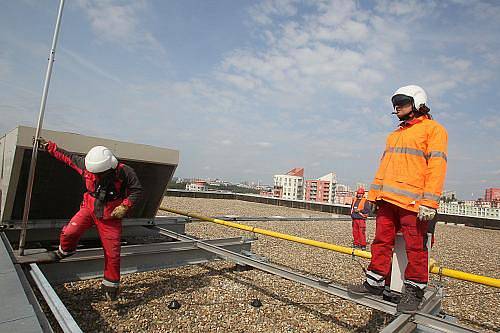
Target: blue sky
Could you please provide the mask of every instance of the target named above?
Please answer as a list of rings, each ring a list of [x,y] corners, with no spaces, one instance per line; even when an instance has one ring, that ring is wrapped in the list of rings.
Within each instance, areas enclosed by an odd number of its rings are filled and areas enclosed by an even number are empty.
[[[371,182],[384,146],[386,136],[398,124],[391,112],[390,96],[400,85],[419,84],[427,90],[432,115],[449,131],[449,152],[446,188],[457,191],[462,198],[481,197],[486,187],[500,187],[500,122],[498,105],[500,81],[500,3],[496,1],[279,1],[191,1],[109,1],[74,0],[66,2],[44,123],[47,128],[180,149],[181,161],[176,175],[183,177],[217,177],[235,181],[247,180],[271,183],[273,174],[282,173],[294,167],[305,167],[306,178],[315,178],[334,171],[342,183]],[[35,126],[37,118],[44,75],[58,4],[56,0],[0,1],[0,134],[20,124]]]

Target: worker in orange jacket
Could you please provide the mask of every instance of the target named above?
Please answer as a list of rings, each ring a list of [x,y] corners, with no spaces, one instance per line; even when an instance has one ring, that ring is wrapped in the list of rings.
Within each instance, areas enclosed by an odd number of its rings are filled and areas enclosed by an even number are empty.
[[[371,246],[372,258],[366,274],[366,280],[362,285],[350,285],[349,289],[352,293],[381,295],[390,277],[392,254],[396,233],[401,230],[405,241],[408,262],[404,275],[404,287],[402,296],[397,308],[398,312],[416,312],[423,298],[424,290],[428,282],[428,243],[427,236],[429,221],[434,219],[443,187],[447,165],[447,133],[444,127],[431,118],[427,104],[427,95],[420,86],[410,85],[398,89],[392,97],[394,112],[401,121],[397,129],[388,136],[385,150],[380,161],[380,165],[370,189],[368,199],[378,206],[375,238]]]
[[[352,228],[353,240],[353,247],[361,249],[366,251],[366,220],[369,214],[370,210],[370,203],[364,198],[365,192],[365,188],[359,188],[356,193],[356,196],[353,200],[351,207]]]

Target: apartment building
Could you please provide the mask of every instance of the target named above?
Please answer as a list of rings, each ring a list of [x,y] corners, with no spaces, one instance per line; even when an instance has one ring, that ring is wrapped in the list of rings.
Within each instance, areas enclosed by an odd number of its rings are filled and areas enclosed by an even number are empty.
[[[299,200],[303,200],[304,196],[304,168],[295,168],[283,174],[274,175],[273,180],[274,185],[273,190],[273,196],[281,195],[280,197],[284,199]]]
[[[317,179],[305,181],[304,200],[308,201],[312,201],[326,203],[333,203],[334,201],[335,192],[337,183],[336,174],[332,172]]]
[[[485,195],[484,200],[489,202],[494,201],[500,201],[500,188],[489,188],[485,190]]]
[[[500,207],[496,206],[492,206],[491,203],[488,205],[473,203],[473,205],[470,201],[466,202],[440,202],[438,212],[446,214],[467,216],[488,218],[495,219],[500,219]]]

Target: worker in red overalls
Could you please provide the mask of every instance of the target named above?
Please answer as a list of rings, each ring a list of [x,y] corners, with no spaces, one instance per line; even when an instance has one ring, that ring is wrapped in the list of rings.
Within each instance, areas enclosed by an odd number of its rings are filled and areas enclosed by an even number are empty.
[[[392,257],[396,234],[400,231],[403,235],[408,263],[404,273],[404,287],[401,299],[397,306],[397,312],[412,313],[417,311],[423,299],[425,289],[428,283],[428,269],[429,235],[432,231],[446,174],[448,137],[446,129],[430,116],[426,93],[420,86],[410,85],[397,89],[391,98],[394,112],[402,123],[387,137],[385,150],[380,161],[380,165],[369,190],[368,200],[378,207],[375,237],[371,246],[372,259],[366,273],[366,280],[361,284],[354,284],[348,287],[351,293],[381,295],[390,278]]]
[[[364,188],[359,188],[356,193],[356,196],[353,200],[351,207],[352,228],[353,240],[353,247],[361,249],[366,251],[366,220],[369,214],[370,210],[370,204],[364,197],[365,192]]]
[[[85,183],[86,188],[80,208],[67,225],[63,227],[60,237],[60,244],[57,250],[50,253],[54,261],[58,261],[75,253],[80,238],[85,231],[95,225],[99,234],[103,246],[105,263],[103,280],[102,284],[107,298],[111,300],[116,299],[119,292],[120,272],[120,259],[122,220],[130,209],[140,198],[142,191],[142,187],[137,176],[132,168],[119,162],[109,148],[101,146],[93,147],[84,158],[76,154],[70,153],[59,147],[53,142],[40,138],[40,146],[45,149],[52,156],[71,167],[80,174]]]

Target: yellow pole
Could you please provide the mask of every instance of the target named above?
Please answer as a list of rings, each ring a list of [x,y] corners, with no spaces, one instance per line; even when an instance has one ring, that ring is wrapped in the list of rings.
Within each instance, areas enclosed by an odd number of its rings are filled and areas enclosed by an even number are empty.
[[[313,240],[277,232],[228,221],[208,217],[195,213],[184,212],[174,209],[161,206],[158,209],[161,210],[202,220],[254,233],[291,241],[316,247],[330,250],[341,253],[352,255],[363,258],[371,259],[371,254],[370,252]],[[500,288],[500,279],[493,278],[464,272],[438,266],[432,261],[429,269],[431,273],[437,274],[461,280],[473,282],[493,287]]]

